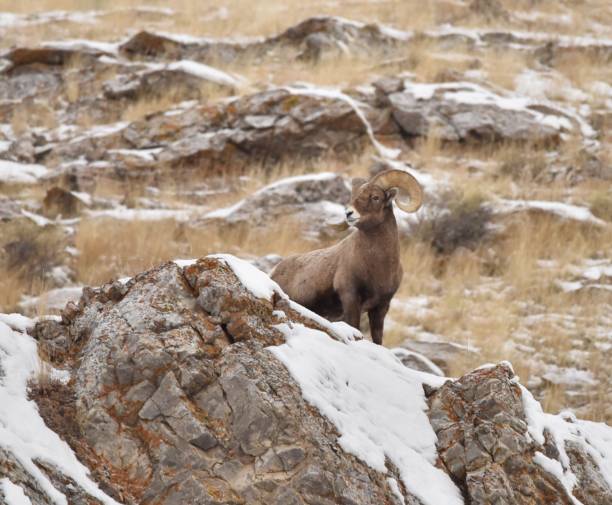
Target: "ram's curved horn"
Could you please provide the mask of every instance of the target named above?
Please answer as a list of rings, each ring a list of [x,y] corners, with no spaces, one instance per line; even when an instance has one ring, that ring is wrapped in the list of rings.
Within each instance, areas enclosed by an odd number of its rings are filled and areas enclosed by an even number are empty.
[[[416,211],[421,207],[423,200],[423,190],[419,182],[410,174],[402,170],[390,169],[373,176],[370,182],[375,184],[386,190],[393,188],[399,189],[399,194],[395,201],[400,209],[406,212],[411,213]],[[403,195],[407,193],[407,200]]]

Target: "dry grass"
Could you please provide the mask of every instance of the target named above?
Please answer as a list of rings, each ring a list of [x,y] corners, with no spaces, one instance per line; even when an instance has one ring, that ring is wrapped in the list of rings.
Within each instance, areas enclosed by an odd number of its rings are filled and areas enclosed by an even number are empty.
[[[265,65],[253,65],[243,61],[237,61],[225,69],[242,75],[257,86],[275,85],[280,86],[300,82],[307,82],[327,86],[346,87],[360,85],[369,80],[372,75],[372,69],[374,62],[380,59],[375,55],[333,53],[324,56],[316,63],[298,61],[288,61],[270,62]]]
[[[534,354],[538,353],[549,363],[570,367],[576,365],[567,359],[577,342],[583,342],[581,349],[589,354],[590,362],[579,365],[588,368],[600,383],[589,391],[590,404],[579,413],[591,419],[611,421],[605,402],[599,403],[605,396],[610,383],[610,372],[595,344],[596,327],[592,324],[609,311],[610,296],[593,290],[568,295],[558,289],[555,283],[567,265],[580,264],[584,258],[601,257],[602,251],[612,251],[612,229],[594,227],[539,214],[523,214],[506,221],[505,232],[495,240],[486,242],[472,252],[462,249],[443,260],[428,244],[415,240],[403,245],[402,258],[405,276],[397,298],[407,300],[413,297],[427,297],[429,310],[424,313],[393,308],[389,317],[401,324],[386,334],[385,345],[395,346],[412,334],[408,327],[419,327],[453,342],[480,349],[479,353],[452,363],[451,375],[458,376],[485,362],[510,360],[524,383],[539,370],[534,370]],[[547,383],[543,389],[545,409],[555,412],[568,404],[565,387]],[[558,268],[544,269],[537,260],[553,260]],[[567,316],[571,322],[565,325],[556,320]],[[515,343],[534,348],[528,352]],[[532,323],[528,323],[527,318],[538,314]]]
[[[592,195],[590,202],[590,208],[593,214],[597,217],[604,220],[612,223],[612,193],[608,191],[599,190]]]
[[[486,80],[491,83],[505,89],[510,90],[515,89],[515,80],[517,76],[532,65],[532,59],[527,51],[518,51],[505,48],[501,49],[487,51],[481,58],[482,68],[486,73]]]
[[[25,133],[33,127],[43,127],[51,129],[57,127],[58,123],[55,112],[48,102],[44,101],[30,101],[28,100],[14,106],[11,119],[11,126],[15,135],[19,136]]]
[[[45,290],[48,284],[47,277],[52,268],[62,263],[65,240],[61,231],[51,226],[41,228],[26,219],[19,219],[0,224],[0,311],[14,310],[22,294],[37,294]]]
[[[10,313],[11,312],[15,312],[17,305],[21,298],[22,294],[26,292],[29,287],[29,283],[25,280],[15,271],[5,268],[0,268],[0,312]]]
[[[97,220],[90,219],[82,222],[76,236],[76,245],[80,252],[77,264],[78,277],[82,282],[92,285],[98,285],[115,278],[132,275],[176,258],[194,258],[217,252],[243,253],[259,256],[271,253],[286,254],[290,251],[305,250],[312,247],[312,243],[305,242],[300,228],[291,219],[283,220],[272,227],[261,230],[246,226],[242,226],[199,229],[177,223],[172,220],[150,222],[144,221],[137,222],[131,221]]]
[[[135,121],[140,120],[151,114],[169,110],[184,100],[193,99],[203,102],[214,101],[231,94],[229,90],[212,83],[204,83],[196,90],[187,90],[180,87],[170,88],[165,88],[159,92],[153,93],[146,93],[138,97],[135,101],[128,105],[121,116],[121,120],[126,121]]]
[[[611,82],[612,78],[612,70],[604,54],[586,54],[580,51],[562,51],[553,62],[554,68],[566,77],[575,86],[581,89],[588,90],[593,83],[597,81],[602,82]]]

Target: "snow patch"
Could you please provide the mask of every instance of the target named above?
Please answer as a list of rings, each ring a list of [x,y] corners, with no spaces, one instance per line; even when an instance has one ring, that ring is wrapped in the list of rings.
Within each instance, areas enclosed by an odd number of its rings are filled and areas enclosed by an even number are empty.
[[[557,462],[543,455],[537,456],[533,459],[545,469],[557,477],[564,486],[569,496],[573,497],[572,490],[578,480],[570,467],[570,460],[565,447],[566,442],[573,442],[581,446],[592,458],[610,487],[612,487],[612,428],[604,423],[577,420],[574,415],[568,412],[564,412],[558,415],[554,415],[543,412],[541,405],[525,387],[521,385],[523,404],[528,425],[528,435],[540,445],[545,443],[544,430],[548,431],[559,453],[559,461]],[[575,504],[580,505],[579,501],[573,498]]]
[[[91,211],[87,211],[87,215],[94,218],[108,218],[120,220],[137,221],[157,221],[167,219],[174,219],[178,221],[186,221],[190,219],[191,213],[189,210],[177,209],[138,209],[128,208],[124,206],[116,207],[118,208]]]
[[[218,84],[233,87],[237,87],[245,82],[244,78],[238,78],[220,70],[204,64],[189,60],[181,60],[169,64],[167,68],[172,71],[181,71],[205,80],[217,83]]]
[[[4,479],[0,479],[0,488],[4,495],[7,505],[31,505],[31,501],[25,494],[22,488],[11,481],[7,478],[2,478]]]
[[[47,174],[48,170],[45,166],[37,164],[27,164],[4,160],[0,160],[0,183],[8,183],[31,184],[36,183],[39,179]]]
[[[362,338],[361,334],[358,330],[343,322],[331,322],[297,303],[290,299],[282,290],[279,285],[263,272],[248,262],[229,254],[214,254],[206,257],[218,259],[226,264],[234,273],[241,283],[253,296],[271,301],[274,294],[289,301],[290,307],[303,316],[312,320],[332,333],[342,341],[347,342]]]
[[[513,200],[499,199],[494,204],[494,210],[499,213],[510,213],[519,211],[534,210],[538,210],[554,214],[562,218],[591,223],[600,226],[606,226],[605,221],[595,217],[587,207],[580,206],[552,201],[522,200]]]
[[[396,159],[399,155],[401,150],[387,147],[382,144],[376,139],[371,125],[362,110],[366,105],[335,88],[328,88],[316,87],[305,83],[302,87],[292,87],[290,86],[283,88],[295,95],[318,97],[326,98],[343,101],[351,107],[365,126],[368,137],[379,154],[385,158]]]
[[[287,342],[280,346],[268,348],[286,367],[300,386],[305,400],[314,406],[335,425],[340,434],[338,442],[343,449],[359,458],[375,470],[384,473],[388,471],[385,462],[387,458],[397,467],[404,486],[426,505],[456,505],[463,504],[460,492],[446,473],[437,467],[436,437],[426,414],[427,405],[422,387],[423,382],[439,388],[446,379],[405,368],[389,350],[365,340],[344,343],[334,340],[323,332],[298,325],[281,324],[276,327],[284,333]]]
[[[82,39],[73,39],[75,40],[53,41],[44,42],[42,46],[54,49],[65,50],[85,51],[100,52],[115,55],[119,54],[118,53],[119,44],[115,43],[111,43]]]
[[[27,382],[41,370],[36,343],[27,333],[13,331],[8,325],[0,320],[0,364],[4,373],[0,379],[0,446],[10,452],[37,481],[41,487],[57,505],[68,505],[66,497],[56,489],[48,478],[35,464],[34,460],[39,459],[53,464],[63,473],[72,479],[91,495],[107,505],[118,505],[118,503],[101,491],[89,476],[89,470],[79,462],[69,446],[54,432],[47,427],[39,414],[36,404],[27,398]]]

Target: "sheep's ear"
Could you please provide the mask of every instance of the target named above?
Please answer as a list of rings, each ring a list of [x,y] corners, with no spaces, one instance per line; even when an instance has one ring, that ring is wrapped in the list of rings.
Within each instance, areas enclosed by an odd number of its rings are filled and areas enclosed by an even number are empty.
[[[366,183],[368,181],[364,178],[353,178],[351,182],[352,187],[352,191],[354,192],[359,189],[362,185]]]
[[[397,188],[391,188],[385,191],[385,202],[387,206],[391,205],[395,197],[397,196],[398,190]]]

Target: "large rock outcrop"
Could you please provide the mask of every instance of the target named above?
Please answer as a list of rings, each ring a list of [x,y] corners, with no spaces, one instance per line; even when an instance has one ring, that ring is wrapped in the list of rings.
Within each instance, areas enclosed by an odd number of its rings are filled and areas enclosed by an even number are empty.
[[[545,414],[506,364],[480,369],[456,381],[406,369],[390,351],[360,340],[346,325],[326,322],[286,299],[265,275],[233,257],[219,256],[184,264],[168,263],[135,277],[125,284],[116,281],[94,290],[86,289],[78,304],[69,303],[60,321],[43,320],[34,328],[41,354],[73,374],[60,403],[69,423],[55,415],[53,394],[39,399],[40,410],[50,426],[65,437],[105,492],[125,504],[201,503],[206,504],[432,504],[431,496],[419,486],[419,475],[433,476],[449,488],[448,503],[538,504],[543,503],[603,505],[610,502],[609,468],[612,452],[610,427]],[[396,395],[392,406],[410,417],[409,426],[392,426],[421,466],[411,468],[393,450],[380,426],[366,424],[367,416],[376,415],[364,401],[383,392],[375,382],[359,383],[361,375],[378,371],[399,382],[384,385]],[[382,461],[358,448],[365,441],[387,454]],[[338,421],[349,412],[366,433],[351,431],[355,426]],[[430,433],[437,442],[438,462],[425,441]],[[371,364],[370,369],[349,370],[354,358]],[[337,354],[328,367],[322,345]],[[422,415],[427,395],[429,421]]]
[[[334,441],[336,432],[329,422],[313,413],[283,365],[264,348],[283,342],[283,335],[275,326],[285,321],[300,322],[319,329],[324,327],[291,308],[283,298],[268,302],[252,296],[222,261],[208,259],[183,269],[171,263],[136,277],[126,285],[112,283],[97,291],[87,290],[78,305],[69,305],[63,316],[70,343],[63,355],[75,355],[75,415],[85,443],[93,449],[92,470],[113,496],[125,503],[303,503],[383,503],[390,492],[385,479],[357,459],[343,454]],[[42,339],[49,337],[57,356],[57,327],[50,322],[38,328]]]
[[[323,235],[333,235],[330,230],[343,227],[338,223],[344,223],[345,207],[350,199],[350,187],[347,180],[341,175],[329,172],[310,174],[282,179],[260,189],[232,206],[216,210],[205,215],[202,220],[203,224],[217,223],[221,226],[235,225],[254,226],[268,226],[281,219],[291,218],[296,220],[304,231],[304,235],[317,238]]]
[[[545,423],[542,428],[543,443],[538,443],[538,434],[530,433],[529,418],[535,413],[526,411],[526,403],[522,396],[530,394],[521,387],[508,363],[495,367],[483,367],[455,381],[450,381],[431,395],[429,417],[438,437],[438,450],[445,467],[466,492],[472,504],[481,505],[492,503],[526,505],[551,503],[571,505],[576,498],[586,505],[601,505],[612,502],[612,490],[598,470],[590,452],[596,449],[583,439],[579,423],[573,427],[574,419],[562,424],[564,429],[572,429],[574,438],[565,438],[555,429],[559,422]],[[561,470],[561,479],[548,471],[555,467]],[[578,482],[571,497],[571,486],[566,485],[574,479]]]

